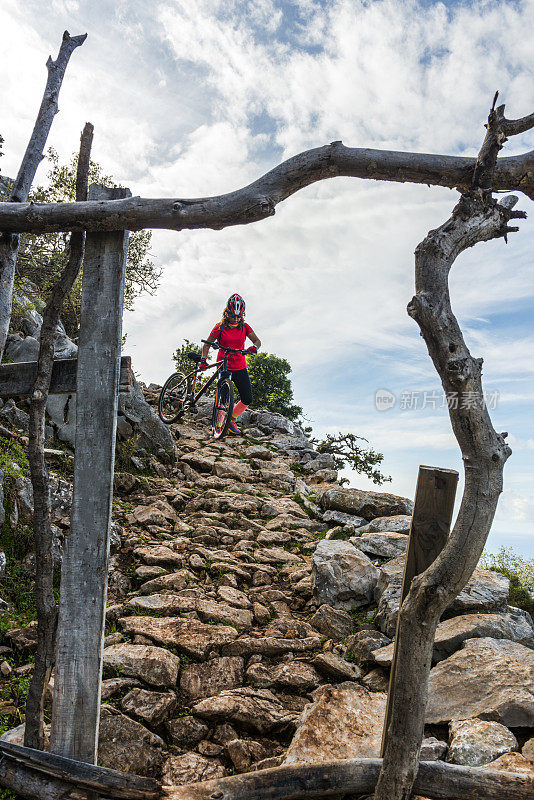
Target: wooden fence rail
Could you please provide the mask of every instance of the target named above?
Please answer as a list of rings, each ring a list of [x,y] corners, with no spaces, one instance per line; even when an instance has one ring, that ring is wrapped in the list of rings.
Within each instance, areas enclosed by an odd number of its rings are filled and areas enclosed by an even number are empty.
[[[13,398],[28,397],[32,395],[37,371],[37,361],[4,364],[0,365],[0,398]],[[78,359],[59,359],[54,361],[49,394],[68,394],[76,392],[76,378]],[[119,392],[129,392],[132,384],[131,361],[130,356],[121,357]]]

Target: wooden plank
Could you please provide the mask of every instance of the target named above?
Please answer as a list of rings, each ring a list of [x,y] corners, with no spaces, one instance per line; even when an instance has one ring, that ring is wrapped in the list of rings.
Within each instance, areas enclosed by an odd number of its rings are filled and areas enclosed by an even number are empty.
[[[425,571],[433,562],[446,544],[450,530],[458,478],[458,471],[420,465],[419,471],[406,560],[401,593],[401,605],[408,593],[414,577]],[[397,636],[396,634],[390,676],[385,719],[382,738],[381,755],[384,756],[387,732],[390,722],[394,696],[393,690],[397,663]]]
[[[128,242],[128,231],[87,234],[83,272],[81,320],[78,357],[74,484],[70,534],[67,538],[62,562],[55,683],[50,744],[50,751],[69,758],[95,764],[97,755],[103,644],[104,633],[115,444],[125,271]],[[89,195],[92,200],[116,199],[130,195],[129,190],[90,186]]]
[[[165,787],[165,800],[308,800],[315,798],[338,796],[352,797],[373,794],[382,764],[382,759],[354,759],[313,763],[303,763],[279,767],[176,787]],[[434,800],[531,800],[534,795],[534,776],[474,767],[464,767],[437,761],[433,762],[420,762],[413,794]]]
[[[5,364],[0,365],[0,398],[25,397],[32,396],[37,368],[36,361]],[[76,392],[76,385],[77,359],[59,359],[54,361],[49,394],[67,394]],[[119,388],[119,392],[129,392],[132,384],[131,359],[128,355],[121,358]]]
[[[7,758],[25,765],[30,769],[42,773],[78,787],[89,789],[107,796],[132,800],[154,800],[161,796],[161,788],[159,783],[156,779],[122,773],[114,770],[77,761],[57,755],[21,746],[6,742],[0,741],[0,753]]]

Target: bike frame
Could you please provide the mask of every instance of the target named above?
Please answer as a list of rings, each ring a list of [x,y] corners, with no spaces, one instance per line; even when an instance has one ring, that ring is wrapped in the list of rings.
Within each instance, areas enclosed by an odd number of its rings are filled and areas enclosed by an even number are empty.
[[[199,391],[195,396],[195,390],[197,378],[200,371],[198,367],[186,376],[188,378],[193,375],[191,387],[191,395],[188,399],[191,404],[195,405],[200,398],[205,394],[217,377],[218,380],[232,376],[227,363],[229,353],[234,352],[242,352],[242,351],[230,348],[222,348],[217,344],[217,348],[225,350],[224,356],[222,361],[207,366],[207,370],[215,367],[215,372]]]

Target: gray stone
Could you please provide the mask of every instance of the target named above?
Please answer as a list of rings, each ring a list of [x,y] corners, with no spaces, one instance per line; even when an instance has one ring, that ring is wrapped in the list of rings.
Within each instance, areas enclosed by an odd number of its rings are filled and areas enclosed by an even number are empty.
[[[310,624],[318,631],[325,636],[338,640],[350,635],[354,629],[354,623],[352,617],[347,613],[341,610],[333,608],[324,603],[310,619]]]
[[[121,702],[121,709],[128,714],[139,717],[146,723],[153,726],[158,726],[162,722],[175,710],[177,703],[176,696],[171,693],[165,693],[150,691],[140,688],[134,688],[124,696]]]
[[[33,487],[30,479],[18,474],[14,481],[14,486],[16,495],[20,521],[29,526],[33,520],[34,507],[33,498]]]
[[[25,433],[27,433],[29,429],[29,415],[17,407],[13,399],[9,399],[0,410],[0,423],[9,426]]]
[[[39,340],[33,336],[27,336],[23,338],[15,334],[9,336],[6,345],[5,355],[10,361],[18,363],[37,360],[39,353]]]
[[[483,638],[467,640],[461,649],[432,669],[429,678],[429,693],[426,717],[427,724],[437,724],[456,719],[476,717],[488,720],[494,720],[508,727],[525,727],[534,726],[534,652],[520,644],[504,640]]]
[[[354,682],[347,682],[334,686],[322,686],[314,693],[315,701],[304,710],[300,718],[297,730],[284,759],[284,764],[293,764],[301,762],[314,763],[336,759],[359,758],[379,758],[386,703],[386,695],[382,693],[371,693]]]
[[[238,772],[248,771],[252,765],[254,763],[272,756],[273,749],[281,750],[272,745],[268,747],[263,743],[255,741],[250,739],[244,740],[236,738],[228,742],[225,749],[235,768]]]
[[[474,572],[466,586],[451,605],[446,612],[448,616],[477,612],[488,612],[505,608],[508,596],[509,586],[509,580],[498,573],[477,568]],[[376,585],[375,598],[378,604],[378,609],[375,621],[378,627],[392,639],[395,633],[397,617],[400,603],[401,588],[404,569],[405,555],[401,555],[380,567],[380,574]]]
[[[383,692],[387,693],[389,686],[389,673],[385,670],[379,667],[373,669],[362,678],[361,682],[364,687],[373,692]]]
[[[165,763],[162,775],[162,786],[180,786],[223,777],[227,774],[226,770],[219,761],[208,759],[196,753],[189,752],[178,756],[171,756]]]
[[[213,659],[201,664],[190,664],[182,670],[180,681],[180,689],[183,701],[187,706],[198,700],[218,694],[222,691],[239,687],[243,684],[244,670],[244,660],[240,657],[222,657]]]
[[[504,608],[507,602],[509,593],[509,579],[497,572],[477,568],[465,587],[448,609],[448,613],[460,614],[465,612],[488,611]]]
[[[207,736],[209,729],[205,723],[193,716],[184,716],[166,721],[166,728],[172,743],[179,747],[188,747],[196,744]]]
[[[192,710],[194,714],[212,723],[227,721],[241,725],[245,728],[255,730],[263,734],[268,733],[273,730],[292,726],[295,718],[293,714],[285,709],[276,696],[266,689],[244,688],[225,691],[216,696],[201,701],[193,706]]]
[[[390,494],[349,488],[331,488],[322,493],[320,500],[321,507],[325,510],[335,510],[362,517],[368,520],[372,520],[378,517],[402,515],[411,515],[413,508],[413,502],[408,499]]]
[[[156,451],[161,448],[166,452],[174,456],[175,449],[173,437],[169,429],[159,418],[145,400],[143,393],[132,372],[132,387],[129,393],[119,393],[118,412],[132,425],[135,434],[139,436],[139,447],[144,447],[150,451]]]
[[[360,529],[360,533],[394,532],[408,535],[410,530],[411,522],[411,515],[395,515],[391,516],[377,517]]]
[[[244,481],[252,476],[252,469],[245,461],[234,459],[223,458],[219,461],[216,461],[213,466],[213,474],[221,478],[228,478],[240,481]]]
[[[381,648],[385,648],[391,644],[391,639],[379,631],[364,629],[349,637],[346,642],[347,653],[357,662],[365,663],[374,661],[373,652]]]
[[[441,741],[434,737],[423,738],[419,760],[422,761],[433,761],[442,759],[447,750],[447,742]]]
[[[522,617],[515,617],[509,614],[502,613],[498,614],[466,614],[443,621],[437,627],[433,651],[433,658],[435,662],[443,660],[459,649],[464,641],[469,639],[480,638],[504,639],[520,643],[531,648],[534,647],[534,626]],[[374,651],[373,656],[375,661],[382,666],[390,666],[393,655],[393,644]]]
[[[351,525],[355,529],[361,530],[362,526],[366,526],[367,520],[362,517],[344,513],[340,511],[330,510],[322,512],[322,519],[326,522],[333,522],[344,525]]]
[[[330,652],[324,652],[317,655],[313,660],[313,666],[321,673],[327,677],[336,681],[359,680],[362,675],[362,670],[354,664],[347,661],[337,654]]]
[[[351,537],[349,541],[367,555],[372,558],[394,558],[406,552],[408,545],[408,537],[404,534],[393,532],[386,532],[384,533],[365,533],[360,536]]]
[[[516,738],[511,731],[500,723],[475,718],[464,720],[453,720],[449,725],[451,740],[447,760],[452,763],[466,766],[477,767],[491,762],[503,754],[517,749],[518,743]]]
[[[180,667],[180,661],[178,657],[166,650],[158,647],[145,646],[123,643],[104,648],[103,657],[104,670],[117,670],[124,674],[139,678],[154,686],[165,686],[172,687],[176,685],[178,675]]]
[[[349,609],[355,606],[367,605],[372,599],[379,573],[368,557],[348,542],[332,540],[323,540],[318,543],[312,559],[312,587],[315,598],[321,603],[326,603],[335,608]]]
[[[119,623],[125,632],[135,635],[145,636],[164,646],[174,645],[178,647],[180,651],[191,657],[201,660],[205,659],[210,651],[237,638],[237,629],[227,625],[212,625],[202,623],[195,619],[188,619],[172,617],[166,618],[156,618],[145,616],[139,617],[128,617],[120,619]]]
[[[98,747],[98,765],[126,773],[154,777],[159,777],[164,758],[163,751],[165,747],[163,740],[148,730],[144,726],[122,714],[115,713],[111,714],[107,709],[103,709],[100,721]]]

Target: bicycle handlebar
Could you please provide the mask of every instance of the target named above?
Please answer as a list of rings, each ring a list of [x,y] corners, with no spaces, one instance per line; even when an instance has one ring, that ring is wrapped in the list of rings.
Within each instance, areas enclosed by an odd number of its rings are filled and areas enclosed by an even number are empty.
[[[229,348],[221,345],[215,342],[211,342],[207,340],[201,340],[202,343],[206,344],[215,349],[219,349],[227,352],[231,352],[238,353],[243,355],[247,354],[247,351],[242,349]]]

